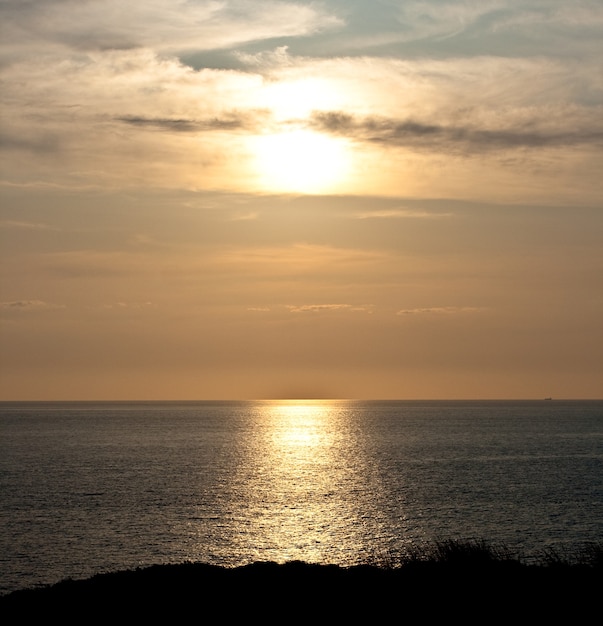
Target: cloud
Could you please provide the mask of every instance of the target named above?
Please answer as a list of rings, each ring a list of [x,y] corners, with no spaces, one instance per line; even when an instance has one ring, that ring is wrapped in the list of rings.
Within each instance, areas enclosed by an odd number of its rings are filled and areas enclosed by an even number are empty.
[[[241,51],[234,51],[232,55],[245,66],[252,67],[260,71],[264,71],[272,69],[281,69],[285,67],[292,67],[296,65],[296,61],[294,57],[289,54],[289,46],[279,46],[272,50],[265,50],[255,53],[248,53]]]
[[[65,308],[64,305],[51,304],[41,300],[37,300],[21,300],[5,302],[0,302],[0,310],[13,311],[36,311],[53,310]]]
[[[509,18],[518,11],[507,3],[371,3],[211,2],[137,2],[56,0],[20,2],[0,2],[0,21],[6,17],[3,110],[6,161],[2,165],[3,178],[14,184],[53,180],[55,185],[105,188],[147,186],[257,191],[259,187],[254,142],[260,133],[279,132],[294,124],[349,139],[351,160],[368,175],[355,177],[350,193],[367,192],[364,180],[388,194],[401,189],[408,195],[464,196],[502,181],[508,194],[525,194],[510,178],[512,168],[527,181],[528,194],[549,193],[553,171],[557,182],[556,198],[597,182],[593,154],[603,143],[601,61],[594,53],[579,60],[529,54],[525,58],[454,50],[454,54],[386,55],[370,47],[349,56],[337,43],[347,36],[360,36],[364,22],[371,36],[403,31],[411,36],[427,28],[442,37],[447,21],[487,30],[493,27],[497,7],[504,7]],[[188,49],[239,57],[238,69],[214,69],[186,62]],[[447,160],[447,156],[485,155],[473,186],[462,177],[478,163]],[[332,37],[329,53],[319,54],[313,45]],[[410,151],[424,159],[402,162]],[[560,188],[564,173],[575,181]],[[575,18],[586,29],[584,11]],[[561,5],[554,0],[552,12],[561,12]],[[561,148],[570,148],[573,154],[560,155]],[[535,173],[528,176],[527,159]]]
[[[453,217],[455,213],[443,212],[438,212],[422,211],[411,209],[393,209],[389,210],[385,210],[369,211],[353,214],[354,219],[440,219]]]
[[[310,305],[292,305],[286,306],[290,311],[296,313],[305,312],[330,311],[345,309],[348,309],[352,306],[348,304],[312,304]]]
[[[46,253],[43,257],[43,271],[53,276],[57,276],[63,279],[90,279],[109,278],[132,275],[132,273],[143,274],[148,271],[148,261],[151,256],[135,252],[119,251],[107,251],[91,249],[73,250]]]
[[[0,220],[0,228],[12,229],[27,230],[40,230],[44,231],[46,230],[50,231],[59,230],[54,227],[44,223],[38,223],[22,221],[8,220]]]
[[[603,22],[603,8],[596,2],[575,2],[570,5],[563,0],[527,0],[520,2],[505,0],[483,0],[479,2],[452,0],[410,0],[402,3],[388,3],[376,13],[373,8],[363,21],[356,21],[354,28],[355,36],[348,39],[349,45],[357,48],[372,47],[376,53],[384,55],[396,50],[408,56],[428,50],[432,53],[458,51],[468,55],[495,53],[511,57],[523,54],[534,56],[543,52],[560,56],[574,54],[589,48],[595,51]]]
[[[230,130],[238,130],[247,128],[249,116],[235,115],[234,116],[222,118],[216,118],[204,120],[161,118],[152,118],[132,116],[128,116],[118,117],[117,120],[133,126],[176,132],[195,132],[217,130],[217,131]]]
[[[430,307],[407,309],[398,310],[395,314],[400,316],[405,315],[451,315],[473,313],[478,313],[484,311],[485,309],[481,307],[463,307],[448,306],[444,307]]]
[[[603,123],[594,128],[558,129],[538,128],[536,121],[525,123],[520,127],[492,129],[475,127],[422,122],[411,119],[399,120],[388,118],[360,117],[341,112],[316,112],[312,115],[311,126],[317,130],[343,136],[360,141],[392,146],[440,151],[470,153],[522,148],[566,147],[576,145],[590,145],[603,148]]]
[[[39,133],[37,136],[29,130],[16,133],[6,129],[0,133],[0,144],[4,150],[14,150],[23,151],[41,154],[47,154],[56,152],[60,144],[59,138],[55,135],[47,132]]]
[[[8,54],[23,56],[44,46],[47,50],[66,48],[77,51],[127,50],[137,48],[152,48],[166,52],[223,48],[264,39],[307,35],[341,25],[340,20],[325,12],[318,3],[306,4],[273,0],[199,0],[192,2],[185,0],[162,0],[123,2],[119,0],[97,0],[93,2],[82,2],[78,0],[50,0],[23,2],[19,0],[6,0],[0,4],[0,19],[6,26],[3,37]]]
[[[360,272],[362,268],[370,268],[388,258],[386,253],[378,251],[302,243],[295,243],[290,245],[229,248],[215,251],[211,258],[211,266],[216,270],[231,270],[245,274],[259,274],[263,276],[299,276],[305,274],[320,275],[327,267],[330,273],[341,272]]]
[[[229,221],[235,222],[248,221],[253,221],[259,219],[259,214],[256,212],[248,212],[244,213],[238,213],[230,217]]]
[[[140,309],[147,308],[156,306],[151,301],[139,302],[128,302],[121,301],[106,305],[103,307],[106,309],[122,310],[127,309]]]
[[[318,304],[296,305],[289,305],[286,307],[290,312],[295,313],[317,312],[326,311],[337,311],[341,310],[358,311],[370,311],[370,307],[360,307],[349,304],[344,304],[338,303],[336,304]]]

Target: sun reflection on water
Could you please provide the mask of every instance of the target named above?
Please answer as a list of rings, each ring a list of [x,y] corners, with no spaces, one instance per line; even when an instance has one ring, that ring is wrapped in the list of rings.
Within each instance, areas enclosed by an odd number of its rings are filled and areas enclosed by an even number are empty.
[[[240,468],[240,479],[236,498],[245,500],[245,510],[240,512],[239,548],[253,555],[253,560],[272,560],[281,562],[296,559],[312,562],[348,562],[365,547],[367,533],[374,537],[381,518],[374,505],[378,483],[367,462],[351,418],[353,411],[346,402],[328,401],[288,401],[284,402],[267,402],[258,406],[245,459]]]
[[[278,404],[269,408],[267,418],[274,421],[272,433],[274,452],[282,452],[292,448],[306,447],[312,449],[305,451],[311,456],[315,455],[318,449],[328,447],[333,435],[328,427],[329,415],[329,405],[306,402],[294,402],[296,403]],[[298,454],[303,453],[298,450]]]

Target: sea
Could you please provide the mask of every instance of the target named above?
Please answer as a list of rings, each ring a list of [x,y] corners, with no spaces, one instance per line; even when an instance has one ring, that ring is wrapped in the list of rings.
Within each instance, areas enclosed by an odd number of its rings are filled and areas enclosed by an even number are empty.
[[[19,589],[162,563],[201,562],[231,567],[258,561],[284,562],[293,560],[344,565],[381,562],[441,541],[482,541],[511,550],[528,561],[552,552],[566,554],[603,539],[603,401],[358,401],[348,400],[169,402],[0,402],[0,595]]]

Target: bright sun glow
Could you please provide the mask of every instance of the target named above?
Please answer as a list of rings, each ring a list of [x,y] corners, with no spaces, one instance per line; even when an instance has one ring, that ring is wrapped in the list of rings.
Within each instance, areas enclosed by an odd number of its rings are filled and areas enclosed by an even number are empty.
[[[297,129],[286,132],[265,135],[257,138],[254,147],[256,165],[261,186],[272,191],[311,193],[331,192],[337,190],[343,183],[349,167],[349,160],[345,143],[341,140],[329,137],[313,131]]]
[[[323,79],[306,77],[301,79],[277,81],[264,83],[255,105],[259,108],[269,109],[277,121],[281,122],[290,120],[307,118],[313,111],[322,110],[326,111],[343,109],[347,103],[341,88]]]

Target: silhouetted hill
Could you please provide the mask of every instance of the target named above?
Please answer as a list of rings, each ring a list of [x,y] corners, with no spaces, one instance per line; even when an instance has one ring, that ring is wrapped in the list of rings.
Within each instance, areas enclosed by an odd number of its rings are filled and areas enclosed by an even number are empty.
[[[322,623],[363,620],[372,623],[402,623],[419,618],[423,620],[461,618],[467,623],[500,623],[529,619],[543,621],[564,619],[573,624],[589,623],[594,610],[599,615],[602,577],[601,562],[571,564],[559,561],[529,566],[516,559],[496,557],[486,549],[461,550],[457,543],[455,550],[430,559],[410,559],[398,565],[363,565],[347,568],[331,565],[316,565],[296,561],[283,564],[260,562],[236,568],[225,568],[199,563],[152,566],[148,568],[97,575],[87,580],[67,580],[52,586],[18,591],[0,598],[0,617],[4,624],[23,623],[31,619],[40,620],[60,619],[62,623],[83,623],[100,620],[168,620],[172,623],[212,623],[254,618],[270,623],[294,622],[301,619]]]

